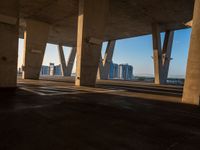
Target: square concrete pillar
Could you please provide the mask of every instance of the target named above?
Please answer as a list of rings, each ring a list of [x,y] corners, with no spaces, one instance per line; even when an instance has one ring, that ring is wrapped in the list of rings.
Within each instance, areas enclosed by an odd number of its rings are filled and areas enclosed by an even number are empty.
[[[77,46],[77,57],[76,78],[76,85],[79,86],[95,86],[96,79],[100,56],[101,56],[101,50],[102,44],[104,37],[105,27],[106,25],[109,7],[109,1],[107,0],[79,0],[79,8],[78,25]]]
[[[190,47],[189,51],[187,67],[186,76],[183,94],[182,102],[185,103],[199,105],[200,95],[200,1],[198,0],[196,0],[195,3],[194,14],[193,19],[192,32],[191,36]]]
[[[23,79],[33,79],[38,80],[39,78],[41,68],[43,60],[45,50],[48,39],[49,33],[49,24],[43,22],[32,20],[26,20],[26,30],[24,34],[24,39],[23,64]]]
[[[18,0],[14,0],[10,1],[5,1],[1,2],[0,7],[0,88],[14,88],[16,87],[17,75],[17,68],[18,48],[18,13],[19,15],[18,6]]]

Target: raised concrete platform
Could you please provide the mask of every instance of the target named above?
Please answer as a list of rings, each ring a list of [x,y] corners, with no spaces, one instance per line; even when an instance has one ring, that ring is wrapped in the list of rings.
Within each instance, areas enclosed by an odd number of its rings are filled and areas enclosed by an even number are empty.
[[[96,88],[75,88],[74,83],[49,81],[18,80],[18,84],[19,88],[17,92],[16,96],[2,96],[0,103],[0,142],[1,140],[0,149],[13,150],[36,150],[34,149],[42,150],[46,149],[51,150],[76,149],[130,149],[141,150],[146,149],[150,150],[171,149],[175,150],[184,149],[198,150],[200,146],[199,140],[200,136],[200,109],[196,106],[186,105],[161,101],[155,101],[154,97],[148,98],[150,99],[134,97],[134,92],[128,91],[131,89],[140,89],[139,94],[145,93],[145,90],[161,92],[170,92],[165,97],[171,97],[178,98],[183,88],[179,87],[153,86],[150,84],[145,84],[137,83],[133,85],[128,83],[124,85],[120,83],[98,83]],[[41,95],[36,92],[31,91],[38,90],[42,93],[49,93],[65,91],[65,94],[55,95]],[[121,84],[121,87],[113,84]],[[177,93],[177,95],[169,94],[170,93]],[[79,92],[74,94],[74,91]],[[132,95],[127,94],[132,92]]]

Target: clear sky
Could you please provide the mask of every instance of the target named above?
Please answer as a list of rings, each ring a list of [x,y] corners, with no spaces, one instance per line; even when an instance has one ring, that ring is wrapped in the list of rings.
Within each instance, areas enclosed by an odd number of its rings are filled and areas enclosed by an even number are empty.
[[[127,63],[133,66],[134,70],[134,75],[148,75],[152,76],[154,72],[153,66],[152,53],[153,55],[152,42],[152,36],[150,35],[146,35],[148,36],[143,36],[132,38],[120,40],[119,39],[116,43],[113,59],[113,62],[118,64],[123,63]],[[177,30],[175,33],[173,46],[172,51],[172,56],[173,60],[172,60],[170,65],[169,76],[184,76],[185,74],[187,59],[190,39],[191,29],[185,29],[183,30]],[[60,64],[59,59],[57,47],[56,45],[48,44],[47,45],[43,62],[43,65],[47,65],[51,62],[56,64]],[[21,38],[19,41],[19,53],[18,66],[21,66],[22,62],[23,41]],[[64,47],[64,51],[66,58],[67,59],[71,49],[70,47]],[[102,51],[102,55],[104,54],[106,47],[107,43],[104,43],[103,46]],[[162,43],[164,38],[164,34],[162,32],[161,36],[162,38]],[[75,64],[74,67],[73,72],[75,72]]]

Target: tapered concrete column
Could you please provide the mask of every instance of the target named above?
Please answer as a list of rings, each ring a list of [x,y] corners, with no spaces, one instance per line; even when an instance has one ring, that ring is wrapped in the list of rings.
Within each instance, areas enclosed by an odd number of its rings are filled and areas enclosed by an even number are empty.
[[[171,54],[173,42],[174,36],[174,31],[166,31],[165,36],[163,48],[162,53],[162,80],[163,84],[165,84],[167,80],[168,76],[169,69],[171,58]]]
[[[71,50],[67,63],[67,72],[66,76],[71,76],[74,63],[74,61],[76,57],[76,47],[73,47]]]
[[[0,7],[0,88],[15,88],[16,86],[17,72],[17,68],[18,48],[18,13],[19,15],[18,6],[18,0],[14,0],[10,1],[5,1],[1,2]]]
[[[74,63],[74,62],[76,55],[76,48],[74,47],[72,48],[68,59],[67,64],[66,63],[63,49],[62,45],[58,45],[59,55],[60,60],[61,64],[61,68],[62,76],[71,76],[72,71]]]
[[[101,53],[101,49],[104,36],[106,20],[108,15],[109,1],[110,0],[79,0],[79,10],[78,25],[77,46],[77,58],[76,85],[79,86],[95,86],[96,79],[98,66]]]
[[[67,76],[67,68],[64,54],[63,48],[61,44],[58,45],[59,57],[61,65],[61,70],[62,76]]]
[[[110,66],[110,65],[112,61],[114,50],[116,41],[109,41],[107,46],[103,61],[102,60],[102,65],[100,65],[101,68],[99,69],[100,75],[100,79],[107,80],[109,78]]]
[[[195,0],[195,4],[193,20],[192,31],[190,45],[188,60],[186,75],[185,83],[184,88],[183,96],[182,101],[185,103],[194,104],[199,105],[200,89],[200,2],[199,0]]]
[[[44,54],[45,51],[48,38],[49,30],[49,24],[37,21],[31,20],[26,20],[26,30],[24,34],[24,51],[23,70],[23,79],[39,79],[39,76],[43,60]]]
[[[158,24],[153,24],[152,26],[152,30],[153,48],[153,52],[154,68],[155,84],[165,84],[167,80],[169,68],[171,57],[172,44],[173,44],[174,31],[166,31],[164,43],[163,48],[162,50],[161,41],[160,29]]]
[[[153,52],[154,68],[155,84],[161,84],[162,82],[161,77],[162,79],[162,74],[160,73],[162,73],[161,69],[162,71],[162,61],[161,56],[162,58],[161,53],[162,55],[161,42],[160,33],[160,29],[158,24],[153,24],[152,27],[152,31],[153,47]]]

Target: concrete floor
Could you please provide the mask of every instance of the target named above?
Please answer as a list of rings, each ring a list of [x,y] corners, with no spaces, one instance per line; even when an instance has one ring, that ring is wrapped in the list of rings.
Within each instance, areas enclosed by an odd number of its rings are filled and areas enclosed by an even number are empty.
[[[19,85],[16,94],[9,94],[5,92],[1,92],[0,111],[0,150],[73,150],[84,149],[88,150],[103,149],[113,149],[120,150],[129,149],[142,150],[146,149],[151,150],[195,150],[200,148],[200,111],[199,107],[189,105],[179,104],[181,97],[182,87],[168,86],[154,86],[153,84],[135,83],[124,82],[123,86],[120,82],[108,81],[104,81],[98,82],[97,88],[78,88],[74,87],[72,82],[38,81],[34,81],[28,80],[24,81],[19,79]],[[167,99],[172,102],[166,102]]]

